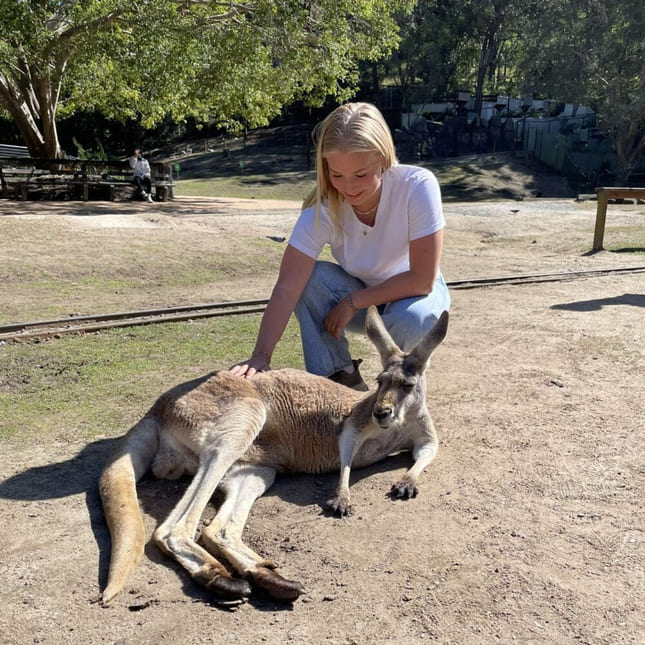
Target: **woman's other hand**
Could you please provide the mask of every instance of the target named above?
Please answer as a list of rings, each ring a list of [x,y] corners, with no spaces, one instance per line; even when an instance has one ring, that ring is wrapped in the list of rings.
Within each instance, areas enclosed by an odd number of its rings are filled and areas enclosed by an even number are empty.
[[[351,304],[349,300],[346,297],[330,310],[325,320],[325,329],[330,335],[336,339],[338,339],[345,328],[357,312],[357,310]]]

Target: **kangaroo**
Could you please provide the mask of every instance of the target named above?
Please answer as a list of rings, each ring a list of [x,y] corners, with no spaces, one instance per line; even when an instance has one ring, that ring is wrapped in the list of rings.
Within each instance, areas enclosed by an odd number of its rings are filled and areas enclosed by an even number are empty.
[[[304,592],[303,586],[276,573],[277,564],[258,555],[242,541],[242,533],[254,501],[271,486],[277,473],[321,473],[341,469],[336,495],[326,503],[335,514],[343,517],[352,511],[349,488],[350,468],[370,465],[398,451],[411,450],[415,463],[391,489],[392,498],[416,497],[419,475],[437,455],[437,434],[427,408],[425,371],[432,351],[445,339],[449,314],[444,311],[437,323],[409,353],[401,351],[389,335],[375,307],[368,308],[365,331],[380,354],[383,367],[374,393],[360,393],[322,377],[289,368],[261,373],[248,380],[222,370],[173,387],[155,402],[147,414],[125,435],[100,476],[99,489],[112,542],[108,580],[100,600],[106,605],[121,591],[143,554],[145,535],[135,484],[150,468],[157,478],[177,479],[185,474],[194,476],[182,498],[152,536],[160,549],[177,560],[196,582],[226,600],[240,600],[252,594],[252,585],[280,601],[293,602]],[[201,530],[201,546],[195,539],[201,515],[218,487],[225,497],[212,522]],[[232,575],[217,557],[228,563],[237,576]]]

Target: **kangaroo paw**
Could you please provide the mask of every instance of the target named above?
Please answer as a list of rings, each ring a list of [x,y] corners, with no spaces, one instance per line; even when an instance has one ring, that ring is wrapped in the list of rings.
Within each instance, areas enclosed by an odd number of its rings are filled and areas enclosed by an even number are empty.
[[[223,567],[218,567],[210,565],[199,570],[193,577],[195,581],[212,592],[228,599],[238,599],[246,597],[251,594],[251,588],[248,582],[244,579],[231,577]]]
[[[346,496],[341,494],[327,501],[327,506],[333,511],[335,515],[342,517],[351,515],[352,511],[352,507],[349,496]]]
[[[390,494],[393,499],[407,499],[416,497],[419,491],[418,487],[412,482],[406,479],[402,479],[402,480],[394,484],[391,489]]]
[[[274,571],[260,566],[258,569],[250,574],[253,582],[256,586],[262,589],[275,599],[284,602],[293,602],[303,593],[305,593],[303,586],[298,582],[285,579]]]

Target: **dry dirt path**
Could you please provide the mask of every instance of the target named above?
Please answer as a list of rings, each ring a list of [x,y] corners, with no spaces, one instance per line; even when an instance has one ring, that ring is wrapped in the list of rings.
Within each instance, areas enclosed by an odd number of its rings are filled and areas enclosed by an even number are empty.
[[[254,506],[245,537],[256,550],[279,561],[284,575],[302,581],[309,593],[290,607],[257,597],[233,610],[216,605],[150,543],[127,591],[107,610],[92,602],[105,576],[108,539],[97,497],[95,481],[113,441],[26,443],[18,440],[2,446],[0,461],[0,643],[139,643],[290,643],[339,644],[406,643],[639,644],[645,641],[643,507],[645,300],[643,273],[526,285],[454,291],[449,337],[433,356],[427,397],[440,435],[440,454],[421,479],[421,496],[403,503],[387,499],[388,487],[409,463],[409,456],[401,455],[353,474],[354,516],[340,521],[321,512],[337,477],[284,477]],[[444,268],[448,280],[645,264],[642,254],[606,253],[583,256],[593,230],[592,207],[568,202],[450,204]],[[137,218],[147,226],[194,226],[218,209],[223,212],[209,224],[244,236],[287,232],[297,212],[293,204],[279,206],[180,201],[142,214],[142,207],[84,217],[61,210],[60,217],[73,219],[69,227],[106,226],[119,235],[135,235]],[[178,498],[185,485],[146,480],[139,489],[148,534]],[[627,236],[642,220],[642,207],[613,212],[610,224]],[[376,374],[376,355],[366,357],[366,375]],[[43,217],[26,206],[13,204],[23,217]]]

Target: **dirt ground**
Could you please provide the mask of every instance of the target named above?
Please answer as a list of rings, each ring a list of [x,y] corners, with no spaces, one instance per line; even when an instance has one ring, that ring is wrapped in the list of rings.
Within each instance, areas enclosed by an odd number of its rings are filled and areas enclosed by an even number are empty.
[[[455,290],[447,341],[434,353],[428,381],[428,400],[440,437],[439,455],[422,477],[420,496],[410,501],[390,501],[388,488],[412,461],[407,454],[352,473],[353,516],[340,520],[327,515],[322,508],[336,485],[337,475],[283,477],[255,504],[244,536],[253,548],[280,563],[283,576],[303,582],[308,594],[286,607],[261,596],[235,607],[220,606],[150,543],[126,590],[108,609],[94,602],[105,579],[109,544],[95,483],[114,441],[38,443],[17,440],[3,446],[0,458],[0,643],[146,644],[151,643],[443,644],[536,643],[639,644],[645,642],[644,504],[644,273],[635,272],[511,286]],[[449,280],[645,266],[644,250],[633,247],[633,234],[643,227],[644,206],[609,207],[607,239],[623,239],[620,252],[585,253],[591,246],[595,205],[567,200],[506,201],[448,204],[444,274]],[[73,232],[101,226],[116,240],[166,227],[193,233],[196,244],[205,227],[215,227],[223,238],[288,234],[298,211],[295,203],[184,199],[149,207],[142,204],[0,204],[0,216],[35,219]],[[148,537],[179,497],[186,484],[146,480],[138,487]],[[274,276],[259,275],[235,292],[263,297]],[[378,370],[376,353],[365,357],[365,375],[371,380]]]

